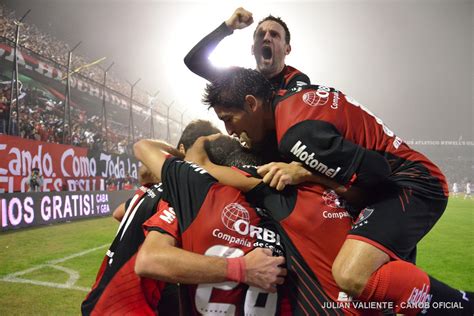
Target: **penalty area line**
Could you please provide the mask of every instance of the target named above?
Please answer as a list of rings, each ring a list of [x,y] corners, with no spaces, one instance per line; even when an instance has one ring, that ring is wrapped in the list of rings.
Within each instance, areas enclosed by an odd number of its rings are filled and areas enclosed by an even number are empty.
[[[64,262],[77,257],[83,256],[89,253],[102,249],[106,248],[110,244],[105,244],[100,246],[93,248],[80,252],[61,258],[53,260],[48,261],[44,264],[37,265],[32,267],[25,270],[15,272],[7,275],[1,278],[0,281],[18,283],[23,283],[44,286],[55,288],[70,289],[87,292],[91,289],[83,287],[75,286],[76,281],[78,280],[80,275],[77,271],[67,268],[59,266],[56,264]],[[40,269],[44,268],[47,267],[62,271],[68,274],[69,276],[68,280],[64,283],[47,282],[43,281],[34,280],[26,278],[20,277],[24,275]]]

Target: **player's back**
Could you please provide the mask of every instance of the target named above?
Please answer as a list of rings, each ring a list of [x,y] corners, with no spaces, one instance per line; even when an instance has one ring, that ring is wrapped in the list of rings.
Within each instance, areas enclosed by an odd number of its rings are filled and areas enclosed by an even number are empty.
[[[412,149],[369,110],[350,97],[335,89],[322,86],[312,85],[290,91],[275,100],[275,114],[277,138],[283,153],[287,155],[292,151],[297,156],[309,157],[311,153],[304,154],[307,145],[306,138],[311,141],[305,134],[310,135],[314,130],[319,132],[317,141],[321,144],[334,144],[335,137],[338,133],[345,139],[366,149],[376,151],[384,156],[390,165],[392,172],[392,178],[399,183],[407,182],[422,192],[442,196],[448,196],[448,189],[445,177],[437,166],[422,154]],[[308,163],[315,163],[314,167],[321,170],[331,166],[324,165],[325,157],[320,156],[321,152],[313,154],[316,159],[308,160]],[[418,185],[413,184],[413,176],[423,179]],[[295,133],[297,124],[299,127],[298,136],[289,137],[291,133]],[[332,176],[333,172],[325,175]],[[324,135],[329,135],[325,139]],[[337,171],[337,166],[333,167]]]
[[[145,225],[149,228],[156,227],[174,237],[183,249],[204,255],[226,257],[239,257],[250,251],[255,247],[256,242],[281,252],[279,244],[279,238],[275,232],[264,226],[255,208],[250,205],[240,191],[231,187],[221,185],[201,168],[195,165],[172,158],[166,161],[164,167],[164,195],[172,208],[162,202],[160,206],[160,212],[153,216]],[[215,315],[274,315],[277,311],[278,297],[276,293],[264,293],[258,289],[234,282],[227,282],[214,284],[187,285],[187,290],[184,299],[185,306],[191,306],[192,310],[186,312],[196,315],[202,314]],[[263,299],[256,300],[263,295]]]

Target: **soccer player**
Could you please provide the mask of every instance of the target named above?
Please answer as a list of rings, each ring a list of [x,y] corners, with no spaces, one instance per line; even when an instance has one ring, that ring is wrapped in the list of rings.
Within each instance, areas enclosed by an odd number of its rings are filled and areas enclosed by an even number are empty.
[[[137,252],[145,238],[142,225],[149,218],[158,211],[157,207],[162,195],[162,186],[157,179],[152,177],[151,173],[145,172],[141,169],[141,174],[144,183],[124,205],[124,209],[120,207],[114,212],[114,217],[121,219],[120,227],[102,263],[97,275],[96,281],[81,306],[82,315],[99,315],[115,313],[121,314],[130,313],[140,313],[154,315],[159,307],[163,314],[176,313],[176,286],[168,285],[166,288],[164,304],[159,304],[161,293],[165,287],[165,283],[150,279],[138,277],[134,272],[135,263]],[[220,131],[208,121],[196,120],[186,126],[178,143],[178,148],[173,150],[173,154],[182,156],[198,137],[217,133]]]
[[[253,36],[252,54],[255,56],[256,64],[256,69],[264,75],[272,84],[277,89],[288,89],[295,86],[310,84],[309,78],[298,70],[285,64],[285,58],[291,52],[290,37],[290,32],[285,22],[279,18],[270,15],[259,22]],[[253,18],[252,13],[240,7],[236,9],[229,19],[224,22],[215,30],[202,39],[185,57],[184,62],[189,69],[198,75],[210,81],[214,80],[223,70],[213,66],[208,58],[211,53],[224,38],[232,34],[234,30],[246,28],[253,23]]]
[[[464,198],[465,200],[468,196],[470,200],[471,198],[472,200],[471,191],[471,184],[469,180],[466,184],[465,190],[465,194]]]
[[[270,215],[275,219],[281,222],[281,226],[317,276],[323,288],[330,297],[338,293],[338,289],[331,275],[331,269],[332,263],[350,228],[350,216],[343,208],[344,202],[331,190],[325,190],[320,186],[307,183],[297,187],[288,187],[280,194],[263,184],[258,179],[245,177],[228,168],[215,165],[213,162],[228,166],[229,162],[225,156],[220,159],[206,157],[206,151],[201,150],[200,155],[194,154],[194,160],[204,167],[223,184],[234,186],[247,193],[246,197],[256,205],[268,209]],[[423,309],[423,314],[432,315],[470,315],[473,311],[472,293],[455,290],[440,282],[430,277],[426,273],[415,266],[396,258],[392,258],[391,268],[395,274],[398,268],[405,269],[409,268],[411,275],[396,279],[399,283],[393,282],[389,285],[396,287],[384,301],[378,301],[385,304],[362,304],[355,302],[348,305],[353,308],[393,308],[398,313],[413,315]],[[319,176],[309,175],[300,165],[292,165],[293,173],[299,174],[301,178],[298,182],[309,180],[316,181]],[[419,282],[426,278],[430,278],[432,286],[428,299],[415,286],[425,286]],[[346,306],[348,301],[352,299],[340,291],[338,297],[339,304],[331,305],[322,305],[330,308]],[[199,147],[204,139],[213,140],[224,136],[214,135],[198,139],[193,148]],[[344,310],[345,314],[358,311],[350,310]],[[379,288],[375,291],[384,292],[385,288]],[[246,170],[252,171],[252,167],[247,165]],[[367,298],[362,296],[362,300],[369,302]],[[411,295],[403,297],[403,292]],[[367,309],[363,313],[369,313]]]
[[[424,273],[414,273],[416,267],[408,263],[415,260],[416,244],[427,233],[442,214],[447,204],[448,189],[444,176],[434,164],[421,154],[411,149],[367,109],[338,90],[321,86],[298,87],[281,96],[274,96],[270,83],[257,71],[235,67],[229,70],[206,88],[205,102],[216,111],[217,115],[224,123],[229,134],[245,134],[253,148],[257,147],[272,134],[277,139],[281,156],[289,160],[300,162],[311,172],[335,181],[350,191],[351,186],[361,188],[372,197],[365,205],[342,247],[334,263],[332,272],[339,287],[352,296],[368,301],[407,300],[415,288],[426,301],[433,297],[429,293],[437,293],[438,297],[455,295],[437,281]],[[259,171],[267,177],[266,181],[270,183],[278,170],[264,168]],[[417,284],[412,288],[399,291],[400,284]],[[415,277],[417,282],[407,281]],[[395,266],[397,273],[391,272]],[[402,259],[394,262],[389,259]]]
[[[458,196],[459,190],[457,182],[454,182],[452,188],[453,195],[454,197]]]
[[[291,313],[285,299],[282,304],[275,295],[264,294],[254,287],[246,288],[243,284],[227,283],[193,286],[187,297],[193,307],[191,314],[211,312],[217,314],[274,315],[276,311],[284,315],[317,314],[342,315],[342,311],[337,308],[325,310],[322,304],[328,306],[334,302],[324,291],[310,268],[297,250],[285,236],[278,235],[274,229],[281,230],[266,218],[264,210],[254,208],[246,200],[240,190],[220,184],[202,168],[197,165],[174,158],[169,158],[161,151],[162,147],[147,141],[141,141],[134,146],[136,156],[156,173],[161,172],[164,185],[164,197],[173,207],[174,212],[167,208],[144,224],[150,231],[137,259],[136,270],[140,275],[174,282],[178,281],[186,283],[221,282],[228,280],[230,275],[237,274],[230,280],[252,284],[253,276],[244,272],[249,266],[248,256],[240,257],[254,247],[268,247],[278,254],[285,252],[289,269],[289,290],[283,289],[283,294],[288,293],[291,304]],[[237,165],[253,163],[252,157],[242,151],[238,140],[228,138],[222,143],[214,144],[212,152]],[[177,244],[187,250],[202,254],[228,257],[226,266],[223,259],[213,258],[213,264],[200,264],[202,256],[181,251],[176,248]],[[193,146],[186,155],[186,159],[195,160]],[[195,271],[197,265],[202,273],[187,273],[191,270]],[[273,284],[281,284],[284,280],[278,277]],[[232,271],[237,267],[243,271],[238,273]],[[320,249],[306,249],[310,252],[316,252]],[[269,291],[274,292],[275,288],[269,287]]]

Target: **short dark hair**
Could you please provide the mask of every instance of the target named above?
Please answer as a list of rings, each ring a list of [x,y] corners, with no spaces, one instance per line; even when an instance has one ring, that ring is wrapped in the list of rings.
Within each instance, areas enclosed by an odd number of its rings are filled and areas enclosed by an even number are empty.
[[[207,84],[203,97],[202,102],[210,107],[219,106],[230,108],[234,108],[243,109],[246,95],[252,95],[267,102],[271,100],[273,93],[273,88],[270,82],[258,71],[251,69],[239,67],[232,67],[222,71],[212,82]]]
[[[207,136],[218,133],[222,132],[209,121],[205,120],[194,120],[188,124],[183,131],[181,136],[178,142],[177,149],[181,143],[187,151],[195,142],[199,137],[203,136]]]
[[[286,23],[279,17],[275,17],[271,15],[269,15],[263,19],[258,23],[253,35],[254,39],[255,38],[258,27],[264,22],[267,21],[272,21],[276,22],[282,26],[285,32],[285,40],[286,44],[290,44],[291,35]]]
[[[248,149],[242,146],[238,140],[238,139],[223,135],[222,136],[212,141],[207,141],[205,144],[205,148],[211,162],[215,164],[229,167],[233,166],[237,167],[241,167],[245,165],[262,165],[262,160]]]

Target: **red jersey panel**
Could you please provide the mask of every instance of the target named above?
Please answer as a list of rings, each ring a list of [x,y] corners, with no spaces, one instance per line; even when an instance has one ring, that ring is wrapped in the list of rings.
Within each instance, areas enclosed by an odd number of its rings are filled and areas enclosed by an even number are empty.
[[[276,98],[274,105],[275,111],[277,137],[281,153],[288,158],[295,161],[300,161],[311,171],[325,175],[345,185],[357,175],[358,170],[366,155],[366,150],[374,151],[384,156],[390,167],[391,173],[390,178],[400,184],[409,186],[415,190],[434,196],[446,197],[448,193],[448,189],[444,175],[430,160],[420,153],[412,149],[398,137],[378,118],[366,108],[341,92],[334,89],[321,86],[308,86],[301,88],[293,89],[280,98]]]

